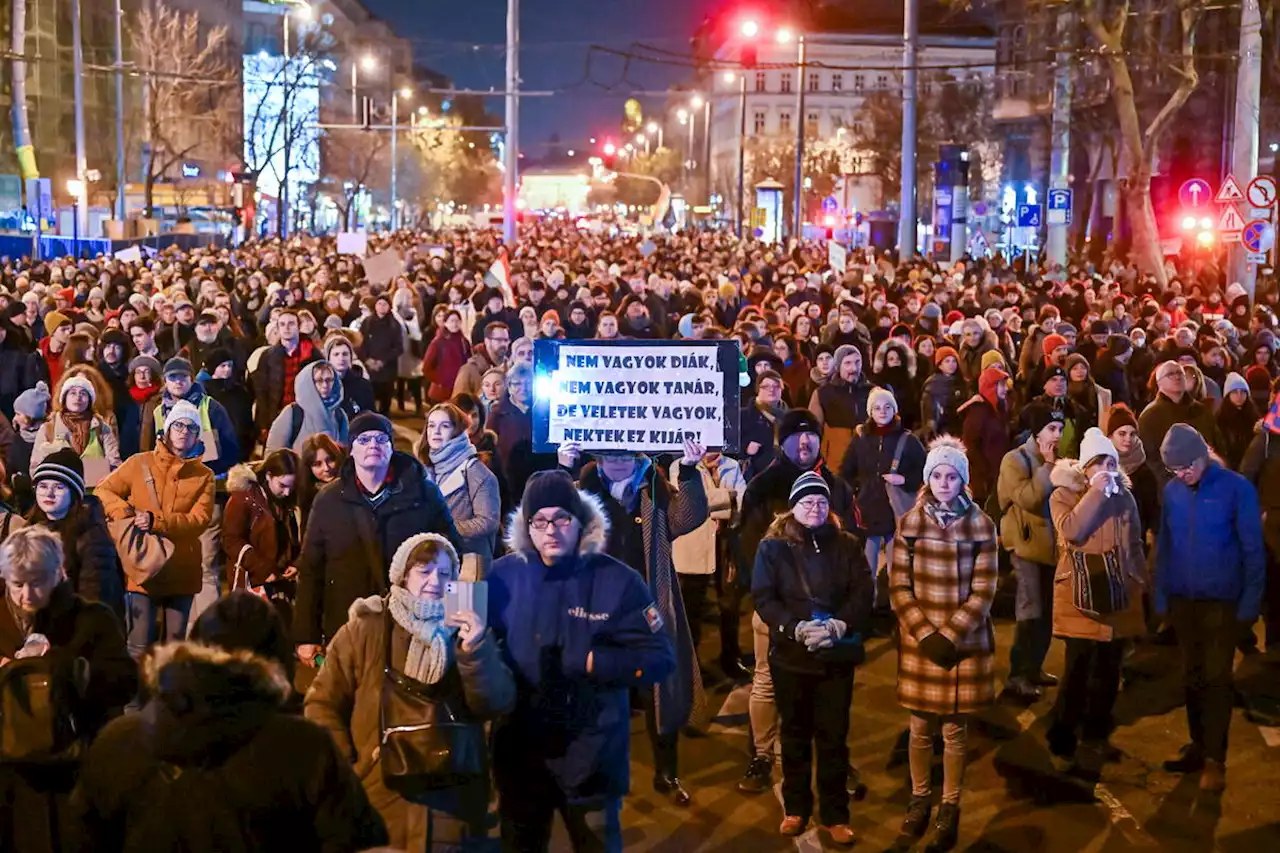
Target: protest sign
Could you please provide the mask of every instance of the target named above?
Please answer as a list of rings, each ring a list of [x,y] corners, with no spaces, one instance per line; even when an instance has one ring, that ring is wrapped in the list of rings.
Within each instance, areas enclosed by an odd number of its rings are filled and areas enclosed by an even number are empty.
[[[736,452],[739,436],[738,345],[732,341],[575,341],[539,340],[535,342],[535,375],[533,410],[534,452],[553,452],[560,443],[575,441],[586,450],[617,450],[657,452],[680,452],[684,438],[694,439],[707,447]]]
[[[114,255],[115,259],[127,263],[139,263],[142,259],[142,250],[136,245],[117,251]]]
[[[337,253],[342,254],[348,254],[363,257],[367,254],[367,234],[363,232],[340,232],[337,236]]]
[[[838,273],[842,274],[846,272],[847,264],[847,250],[843,245],[831,239],[828,244],[828,262],[832,269]]]
[[[396,250],[387,250],[376,255],[366,258],[363,262],[363,266],[367,280],[374,285],[384,285],[388,283],[403,271],[403,262]]]

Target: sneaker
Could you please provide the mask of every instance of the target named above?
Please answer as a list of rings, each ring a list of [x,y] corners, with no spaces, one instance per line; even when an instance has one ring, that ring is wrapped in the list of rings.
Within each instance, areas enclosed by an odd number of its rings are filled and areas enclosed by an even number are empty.
[[[854,831],[846,824],[836,824],[838,825],[824,826],[822,827],[830,836],[833,843],[839,846],[852,846],[856,839]]]
[[[1166,772],[1180,774],[1199,772],[1205,768],[1205,759],[1199,746],[1193,742],[1185,745],[1180,749],[1179,758],[1165,761],[1162,766]]]
[[[960,816],[960,810],[958,805],[950,803],[943,803],[939,808],[936,825],[936,836],[929,849],[941,853],[954,849],[958,841],[958,827]]]
[[[1223,791],[1226,787],[1225,766],[1223,762],[1209,759],[1204,762],[1199,783],[1200,790],[1205,792],[1218,793]]]
[[[771,771],[773,762],[769,757],[758,755],[753,757],[746,772],[737,785],[738,791],[748,794],[759,794],[771,788]]]
[[[932,809],[930,796],[917,796],[913,795],[909,802],[907,812],[901,828],[901,835],[913,838],[922,838],[927,830]]]
[[[786,815],[779,826],[779,832],[786,836],[799,836],[804,832],[808,821],[803,817],[792,815]]]

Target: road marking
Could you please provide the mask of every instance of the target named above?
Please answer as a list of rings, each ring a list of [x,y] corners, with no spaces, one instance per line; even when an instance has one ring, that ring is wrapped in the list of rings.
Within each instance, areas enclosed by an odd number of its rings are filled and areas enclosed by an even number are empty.
[[[1273,748],[1280,747],[1280,728],[1264,726],[1257,726],[1267,746]]]

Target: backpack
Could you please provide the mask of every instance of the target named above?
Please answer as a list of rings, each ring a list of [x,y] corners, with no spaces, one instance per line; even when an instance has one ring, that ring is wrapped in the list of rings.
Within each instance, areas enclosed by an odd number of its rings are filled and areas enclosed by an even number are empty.
[[[71,756],[75,748],[82,745],[81,736],[74,711],[79,695],[74,682],[72,670],[47,654],[40,657],[15,659],[0,669],[0,763],[15,762],[39,762]]]
[[[289,437],[284,447],[292,450],[294,444],[301,432],[304,420],[304,412],[296,403],[290,404],[291,422]]]

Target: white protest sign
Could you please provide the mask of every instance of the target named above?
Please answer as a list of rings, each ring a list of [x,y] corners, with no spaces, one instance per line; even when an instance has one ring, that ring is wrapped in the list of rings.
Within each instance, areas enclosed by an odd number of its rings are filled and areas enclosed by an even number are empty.
[[[589,345],[560,346],[556,368],[537,377],[534,396],[547,399],[549,445],[575,441],[588,450],[664,451],[678,449],[686,437],[709,447],[723,447],[726,443],[725,378],[719,367],[718,350],[713,346],[636,345],[623,346]]]
[[[366,278],[372,285],[384,285],[388,283],[403,271],[403,261],[395,250],[387,250],[376,255],[366,258],[363,263]]]
[[[142,253],[140,248],[136,245],[120,250],[114,254],[114,258],[122,262],[133,263],[139,263],[142,259]]]
[[[340,232],[337,236],[337,253],[342,254],[348,254],[363,257],[367,254],[367,234],[363,232]]]
[[[829,264],[833,270],[842,274],[846,271],[847,263],[847,249],[841,244],[833,240],[828,242],[828,256]]]

